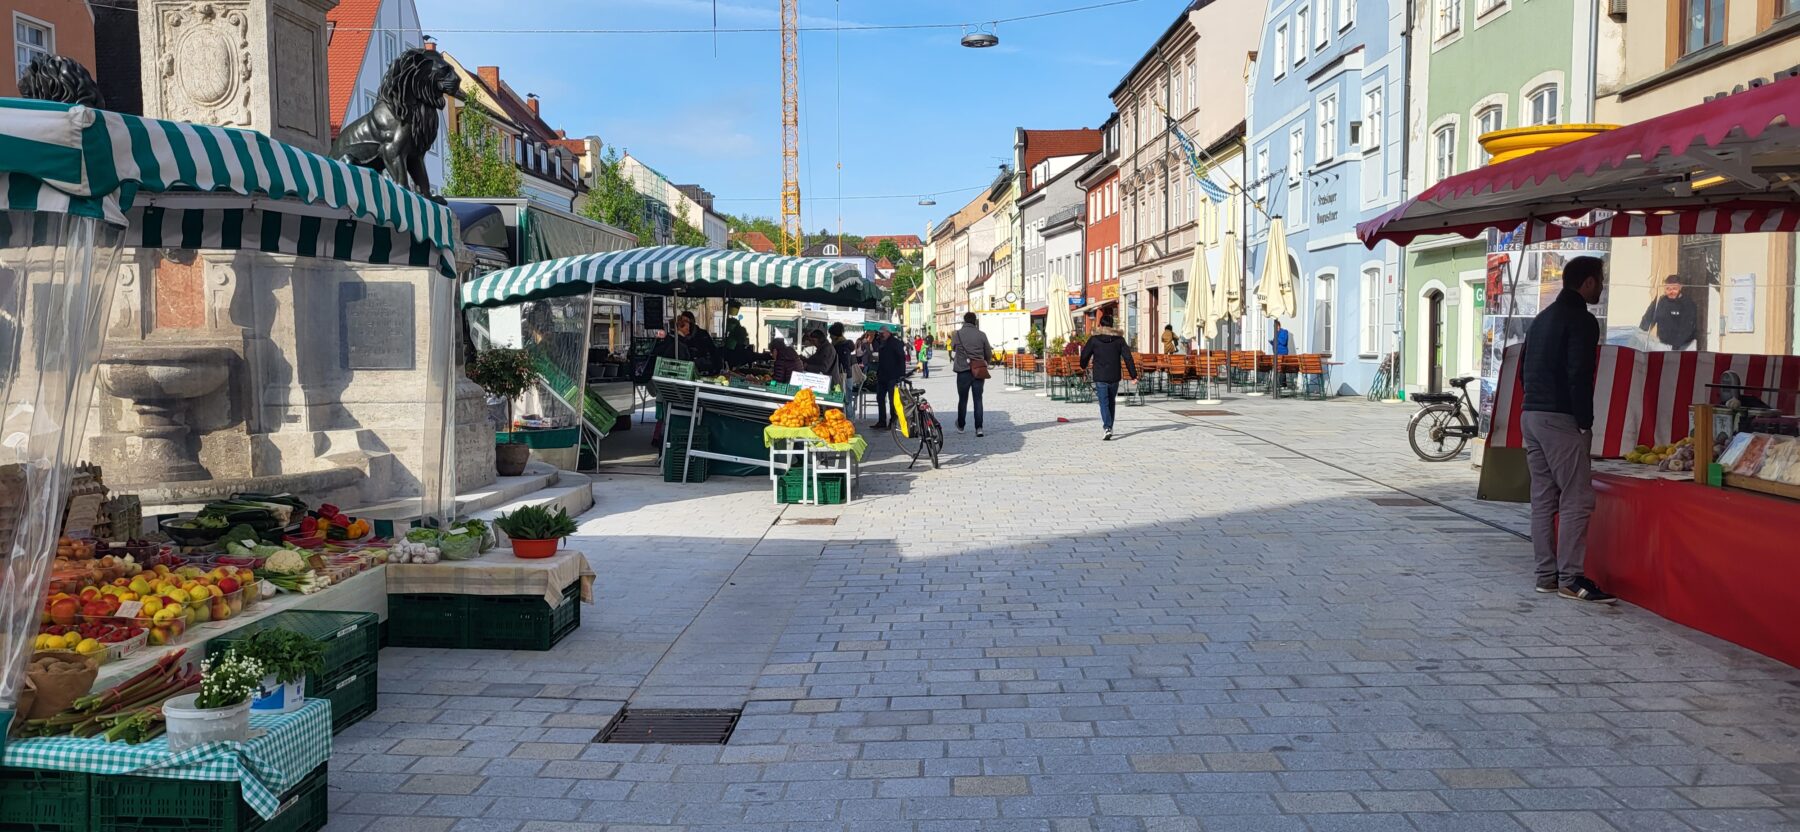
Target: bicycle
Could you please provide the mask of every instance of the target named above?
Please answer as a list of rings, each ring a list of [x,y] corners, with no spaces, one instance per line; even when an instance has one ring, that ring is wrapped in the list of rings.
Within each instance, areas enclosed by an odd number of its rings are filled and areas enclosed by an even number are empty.
[[[1478,435],[1479,418],[1466,388],[1475,377],[1457,377],[1449,381],[1460,393],[1415,394],[1412,399],[1424,406],[1411,417],[1408,430],[1411,447],[1422,460],[1433,462],[1447,461],[1460,453],[1470,439]]]
[[[942,428],[925,396],[911,381],[914,372],[908,372],[893,389],[891,432],[896,444],[902,452],[910,455],[908,471],[928,452],[933,469],[941,467],[939,455],[943,446],[944,436]]]

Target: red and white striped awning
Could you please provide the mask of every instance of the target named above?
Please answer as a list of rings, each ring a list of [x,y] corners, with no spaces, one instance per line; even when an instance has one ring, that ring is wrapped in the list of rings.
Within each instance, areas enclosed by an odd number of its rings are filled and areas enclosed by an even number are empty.
[[[1404,245],[1421,236],[1450,234],[1472,237],[1492,229],[1509,232],[1528,224],[1526,242],[1577,236],[1610,237],[1794,231],[1800,218],[1800,77],[1791,77],[1557,147],[1447,178],[1385,214],[1358,225],[1358,235],[1370,248],[1383,241]]]

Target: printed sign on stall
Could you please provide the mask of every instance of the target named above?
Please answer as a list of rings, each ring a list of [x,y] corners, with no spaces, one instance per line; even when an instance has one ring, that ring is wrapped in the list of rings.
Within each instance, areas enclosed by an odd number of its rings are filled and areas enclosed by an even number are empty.
[[[800,387],[810,388],[817,394],[830,394],[831,377],[823,374],[798,372],[792,374],[790,383]]]

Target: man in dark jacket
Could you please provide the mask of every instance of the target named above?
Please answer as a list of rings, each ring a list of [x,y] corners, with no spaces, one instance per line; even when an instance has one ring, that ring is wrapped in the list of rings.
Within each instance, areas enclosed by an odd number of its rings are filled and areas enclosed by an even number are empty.
[[[892,394],[895,387],[905,375],[906,360],[905,349],[896,333],[884,331],[876,335],[876,367],[878,402],[878,421],[873,425],[874,429],[883,430],[888,428]]]
[[[1587,523],[1596,502],[1591,481],[1590,448],[1599,324],[1587,307],[1600,301],[1604,280],[1602,260],[1585,256],[1572,259],[1563,270],[1564,287],[1556,300],[1537,315],[1526,334],[1521,367],[1524,395],[1521,427],[1531,476],[1532,536],[1536,565],[1536,590],[1573,600],[1609,604],[1617,600],[1584,575]]]
[[[1684,351],[1692,347],[1698,338],[1700,321],[1700,314],[1694,301],[1683,294],[1682,282],[1678,275],[1668,275],[1665,281],[1662,294],[1647,308],[1640,324],[1640,329],[1648,333],[1653,327],[1656,339],[1673,351]]]
[[[1109,315],[1102,317],[1099,327],[1082,347],[1080,354],[1080,366],[1089,372],[1093,382],[1103,424],[1103,441],[1112,439],[1118,387],[1122,377],[1122,368],[1134,381],[1137,376],[1133,355],[1129,345],[1114,327],[1114,319]]]

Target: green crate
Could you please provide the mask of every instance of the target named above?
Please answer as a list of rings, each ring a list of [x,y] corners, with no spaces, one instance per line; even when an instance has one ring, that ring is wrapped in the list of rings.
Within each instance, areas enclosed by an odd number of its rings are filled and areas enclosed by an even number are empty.
[[[576,581],[564,589],[562,603],[554,608],[548,607],[540,596],[469,596],[469,621],[468,647],[475,649],[548,650],[580,625],[580,582]]]
[[[336,678],[343,670],[376,660],[379,649],[379,618],[374,613],[289,610],[257,621],[213,639],[207,649],[209,656],[216,655],[254,633],[265,629],[287,629],[321,642],[325,651],[322,678]]]
[[[654,364],[653,377],[665,377],[683,380],[692,380],[695,376],[695,363],[691,361],[677,360],[659,356]]]
[[[88,829],[92,832],[315,832],[325,826],[329,809],[327,775],[328,763],[321,763],[283,796],[276,816],[264,821],[241,798],[240,786],[235,782],[200,781],[132,776],[93,776]]]
[[[87,827],[89,813],[90,775],[85,773],[35,769],[0,767],[0,832],[77,832]]]
[[[378,663],[371,659],[358,665],[342,669],[335,673],[324,675],[316,682],[309,677],[306,688],[306,697],[328,700],[332,710],[332,733],[336,734],[365,718],[379,707],[377,685]]]
[[[391,646],[457,648],[465,646],[467,639],[464,595],[451,594],[389,594],[388,642]]]
[[[817,495],[811,493],[812,489],[800,466],[796,465],[791,467],[780,476],[779,485],[781,502],[787,504],[799,504],[811,499],[819,505],[834,505],[846,503],[844,474],[825,474],[818,477]]]
[[[709,475],[708,459],[693,458],[685,469],[685,481],[682,461],[688,457],[684,452],[673,450],[664,453],[662,465],[663,478],[665,482],[688,482],[692,483],[705,482]]]

